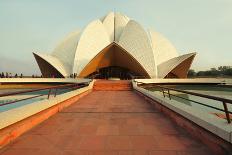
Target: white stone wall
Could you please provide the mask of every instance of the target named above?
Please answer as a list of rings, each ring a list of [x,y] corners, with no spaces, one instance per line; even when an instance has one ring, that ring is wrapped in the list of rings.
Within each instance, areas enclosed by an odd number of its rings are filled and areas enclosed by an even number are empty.
[[[164,37],[159,33],[154,31],[149,31],[150,36],[154,54],[156,60],[156,64],[158,65],[170,59],[178,56],[178,54],[174,46]]]
[[[68,68],[69,74],[71,74],[72,70],[73,63],[75,54],[79,39],[81,35],[81,32],[79,31],[75,31],[69,35],[59,44],[58,45],[54,50],[51,55],[55,56],[56,57],[63,63],[66,68]]]
[[[103,22],[102,22],[105,27],[105,28],[108,33],[110,40],[110,42],[113,42],[114,40],[114,13],[113,12],[109,13],[104,19]]]
[[[119,41],[119,45],[121,46],[130,54],[143,66],[150,76],[150,77],[154,77],[156,76],[155,73],[155,64],[154,57],[150,41],[146,32],[142,27],[141,25],[140,25],[136,22],[132,20],[130,20],[121,36]]]
[[[162,63],[163,64],[158,65],[158,76],[159,78],[163,78],[176,67],[184,61],[194,55],[196,55],[196,53],[191,53],[189,54],[181,55],[181,56],[173,58]]]
[[[114,27],[115,31],[115,42],[118,42],[121,35],[125,27],[129,21],[130,19],[126,16],[122,14],[118,13],[115,13],[115,29]]]
[[[92,22],[91,22],[84,30],[79,41],[75,56],[73,69],[73,73],[75,73],[79,74],[90,61],[103,49],[110,44],[110,39],[108,34],[104,26],[100,20],[96,20]]]
[[[55,68],[65,77],[69,76],[70,69],[61,62],[60,59],[57,58],[47,54],[35,53],[33,53],[43,59]]]

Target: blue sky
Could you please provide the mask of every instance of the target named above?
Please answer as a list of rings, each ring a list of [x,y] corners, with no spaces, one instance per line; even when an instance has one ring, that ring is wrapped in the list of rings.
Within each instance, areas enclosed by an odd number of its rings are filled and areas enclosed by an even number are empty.
[[[189,52],[197,52],[198,54],[193,64],[192,68],[196,70],[203,70],[222,65],[228,65],[232,66],[232,0],[141,0],[50,0],[41,0],[37,1],[27,0],[0,0],[0,71],[7,71],[28,74],[36,74],[40,73],[37,64],[33,57],[32,52],[39,52],[50,53],[57,44],[69,33],[77,29],[81,29],[91,21],[105,15],[111,11],[120,12],[137,21],[146,28],[152,29],[161,33],[171,41],[177,49],[179,54],[183,54]]]

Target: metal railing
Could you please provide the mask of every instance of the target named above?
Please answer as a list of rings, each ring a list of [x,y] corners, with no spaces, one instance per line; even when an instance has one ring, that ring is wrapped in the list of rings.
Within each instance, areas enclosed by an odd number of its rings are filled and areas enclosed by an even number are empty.
[[[82,83],[84,84],[67,84],[56,86],[42,88],[29,90],[13,92],[9,93],[6,93],[0,94],[0,98],[3,97],[16,95],[20,95],[33,92],[37,92],[41,91],[48,90],[48,93],[46,94],[41,94],[28,97],[25,98],[12,101],[0,104],[0,106],[2,106],[15,103],[20,101],[27,100],[34,98],[40,97],[43,96],[47,96],[47,99],[49,99],[52,94],[53,94],[55,98],[59,90],[63,90],[74,89],[72,90],[78,89],[84,87],[88,85],[87,83]]]
[[[158,85],[152,85],[153,88],[156,87],[160,89],[158,90],[162,92],[164,97],[166,97],[165,95],[166,93],[171,101],[171,96],[173,96],[186,100],[202,105],[210,108],[218,110],[224,112],[228,123],[231,123],[230,114],[232,114],[232,112],[228,110],[227,104],[232,104],[232,100],[220,97],[213,96],[204,94],[197,93],[183,90],[176,89],[162,86]],[[221,102],[221,104],[223,104],[224,109],[222,109],[209,105],[196,101],[179,96],[172,94],[171,95],[171,91],[180,92],[182,93],[191,95],[196,96],[213,100]]]

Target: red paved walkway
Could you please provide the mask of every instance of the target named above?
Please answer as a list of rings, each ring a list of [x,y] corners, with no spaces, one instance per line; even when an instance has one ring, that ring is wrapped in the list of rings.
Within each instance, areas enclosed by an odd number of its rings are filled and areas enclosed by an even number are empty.
[[[144,99],[137,95],[132,91],[95,91],[81,99],[75,104],[67,108],[31,130],[3,149],[0,154],[8,155],[12,154],[13,155],[61,155],[65,154],[72,155],[134,155],[158,155],[162,154],[166,155],[179,154],[177,155],[193,154],[197,155],[204,154],[212,154],[203,144],[195,140],[182,130],[179,128],[161,113],[153,109]]]

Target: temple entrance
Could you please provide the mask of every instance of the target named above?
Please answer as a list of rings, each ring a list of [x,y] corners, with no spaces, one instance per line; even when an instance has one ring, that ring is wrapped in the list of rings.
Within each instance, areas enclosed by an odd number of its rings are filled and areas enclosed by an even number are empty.
[[[124,49],[116,43],[112,43],[106,47],[87,64],[80,74],[80,77],[95,78],[106,79],[110,78],[131,79],[135,77],[138,78],[148,78],[150,77],[146,71],[138,61]]]
[[[143,78],[143,76],[139,75],[138,74],[133,72],[126,68],[115,66],[111,66],[107,67],[101,68],[94,72],[87,76],[89,77],[86,78],[97,79],[108,79],[112,78],[115,79],[126,80],[131,79],[136,77],[137,78]]]

